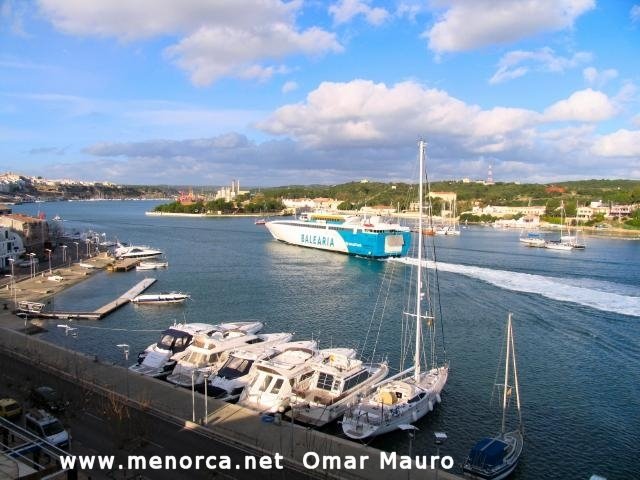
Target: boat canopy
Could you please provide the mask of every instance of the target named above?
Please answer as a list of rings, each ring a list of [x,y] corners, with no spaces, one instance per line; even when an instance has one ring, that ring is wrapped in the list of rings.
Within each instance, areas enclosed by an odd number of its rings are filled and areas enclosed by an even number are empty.
[[[469,462],[475,467],[487,469],[492,469],[503,464],[503,460],[508,446],[505,442],[495,438],[489,438],[487,437],[477,442],[475,446],[471,450],[469,454]]]

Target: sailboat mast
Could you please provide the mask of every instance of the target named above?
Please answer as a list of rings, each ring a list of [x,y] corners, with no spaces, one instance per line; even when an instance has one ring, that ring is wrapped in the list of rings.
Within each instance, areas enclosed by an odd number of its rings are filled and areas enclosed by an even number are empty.
[[[513,332],[511,331],[510,341],[513,361],[514,383],[516,394],[516,403],[518,414],[519,425],[519,429],[522,430],[522,421],[520,400],[519,393],[519,388],[517,370],[515,349],[513,336]]]
[[[414,361],[414,377],[417,383],[420,375],[421,336],[421,325],[422,319],[421,306],[422,284],[422,267],[423,235],[423,181],[424,169],[425,143],[422,139],[419,143],[419,211],[418,234],[418,246],[417,263],[418,261],[416,292],[416,339]]]
[[[513,314],[509,313],[507,328],[507,343],[505,365],[505,371],[503,392],[502,419],[501,431],[503,435],[505,432],[506,412],[508,384],[511,346],[510,340],[511,338],[511,323],[512,315]]]

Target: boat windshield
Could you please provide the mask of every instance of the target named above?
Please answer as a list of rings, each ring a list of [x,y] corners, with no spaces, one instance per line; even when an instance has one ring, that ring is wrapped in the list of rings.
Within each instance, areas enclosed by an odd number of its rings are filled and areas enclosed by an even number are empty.
[[[191,337],[188,333],[171,329],[169,329],[162,332],[160,339],[157,344],[158,347],[162,349],[169,350],[173,348],[177,350],[183,350],[188,344]]]
[[[228,379],[232,379],[240,377],[246,375],[249,371],[253,363],[253,360],[231,357],[221,369],[218,373],[218,376],[224,378]]]
[[[197,367],[205,366],[208,362],[208,355],[206,354],[195,351],[190,352],[184,360],[187,363],[189,363]]]

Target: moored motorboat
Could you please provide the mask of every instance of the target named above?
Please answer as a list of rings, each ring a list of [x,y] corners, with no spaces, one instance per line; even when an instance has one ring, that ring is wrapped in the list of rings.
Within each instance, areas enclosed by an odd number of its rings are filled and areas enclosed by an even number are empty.
[[[302,423],[315,426],[322,426],[335,420],[344,414],[347,408],[357,401],[360,396],[368,394],[372,388],[388,374],[388,367],[386,363],[366,364],[356,358],[356,350],[348,349],[334,349],[325,353],[321,361],[312,363],[311,368],[313,373],[308,388],[294,388],[294,394],[290,399],[290,408],[287,415]]]
[[[214,332],[232,328],[238,328],[236,324],[225,324],[213,325],[201,323],[175,324],[162,332],[157,343],[153,343],[142,352],[138,353],[138,360],[136,364],[129,367],[130,371],[157,378],[163,378],[170,374],[175,366],[180,354],[190,345],[194,336],[199,334],[210,335]]]
[[[209,337],[197,336],[185,355],[179,360],[178,364],[171,375],[166,378],[170,382],[184,387],[201,386],[209,376],[216,375],[218,370],[222,367],[228,358],[231,351],[246,348],[256,348],[265,349],[290,340],[294,334],[288,332],[267,334],[248,334],[242,331],[227,331],[222,333],[218,332],[213,334]]]
[[[288,349],[270,358],[255,362],[252,368],[251,379],[239,398],[238,404],[257,411],[273,413],[285,411],[288,407],[295,388],[302,391],[310,386],[310,379],[313,373],[310,363],[323,359],[323,353],[314,347],[304,346],[297,346]]]
[[[168,262],[164,261],[142,261],[137,265],[136,266],[136,270],[152,270],[168,268]]]
[[[170,293],[146,294],[139,295],[130,300],[134,303],[138,305],[147,304],[169,304],[182,303],[186,300],[190,298],[189,294],[178,292],[168,292]]]
[[[237,350],[231,353],[227,361],[209,381],[208,394],[222,400],[232,402],[237,400],[252,377],[252,367],[255,362],[266,360],[267,361],[287,350],[291,350],[300,348],[307,349],[315,349],[317,345],[314,340],[281,343],[269,349],[255,350],[245,349]]]
[[[162,255],[163,252],[146,246],[126,245],[119,243],[117,243],[115,248],[113,252],[113,256],[118,259],[133,258],[137,258],[152,257]]]

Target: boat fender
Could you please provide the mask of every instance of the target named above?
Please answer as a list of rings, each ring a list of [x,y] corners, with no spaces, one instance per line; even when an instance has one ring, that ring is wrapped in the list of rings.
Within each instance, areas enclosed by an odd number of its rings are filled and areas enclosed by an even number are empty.
[[[441,402],[441,398],[440,394],[436,394],[436,399],[437,403],[440,403]]]
[[[433,402],[430,400],[429,399],[428,406],[428,411],[432,411],[433,409]]]
[[[275,419],[273,415],[266,415],[266,414],[261,416],[261,421],[264,423],[273,423]]]

